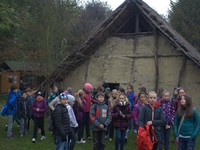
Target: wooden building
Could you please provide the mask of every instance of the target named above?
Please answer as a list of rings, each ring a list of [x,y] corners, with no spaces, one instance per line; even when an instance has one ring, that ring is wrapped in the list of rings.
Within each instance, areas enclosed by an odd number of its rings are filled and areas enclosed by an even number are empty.
[[[160,88],[164,88],[172,93],[175,86],[180,86],[186,89],[187,93],[193,97],[195,103],[200,104],[199,96],[200,82],[200,53],[168,24],[170,23],[165,20],[142,0],[125,0],[105,21],[96,28],[94,32],[84,44],[80,48],[76,50],[62,62],[45,82],[44,86],[57,82],[59,82],[63,88],[70,86],[76,90],[82,87],[85,82],[89,82],[95,86],[103,82],[112,85],[119,85],[126,88],[128,84],[132,84],[136,89],[141,86],[145,86],[148,91]]]
[[[23,80],[26,87],[30,87],[35,88],[38,86],[37,83],[37,79],[38,77],[36,76],[37,70],[34,64],[32,63],[25,62],[11,61],[4,61],[2,64],[1,68],[0,77],[0,93],[8,93],[9,90],[12,85],[19,87],[21,79],[22,80]]]

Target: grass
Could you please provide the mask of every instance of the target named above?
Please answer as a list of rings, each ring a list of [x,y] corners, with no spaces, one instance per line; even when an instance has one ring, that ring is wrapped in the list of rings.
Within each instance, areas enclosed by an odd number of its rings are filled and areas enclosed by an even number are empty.
[[[47,138],[43,141],[40,140],[40,136],[38,133],[38,139],[35,144],[31,142],[32,139],[33,123],[32,121],[31,124],[30,133],[27,135],[23,137],[20,137],[19,133],[19,129],[16,122],[13,123],[13,129],[14,137],[16,137],[12,140],[7,140],[6,137],[6,130],[5,126],[7,123],[7,117],[0,116],[0,150],[47,150],[51,150],[55,149],[55,145],[54,144],[53,139],[50,132],[46,129],[46,136]],[[125,144],[124,150],[136,150],[137,148],[135,143],[136,139],[136,134],[132,133],[129,133],[128,138],[128,140],[127,144]],[[74,150],[92,150],[92,140],[86,140],[88,141],[84,144],[75,144]],[[114,150],[114,139],[111,143],[107,140],[105,140],[105,150]],[[7,97],[5,96],[0,96],[0,109],[5,104]],[[169,150],[175,150],[176,148],[174,143],[172,142],[170,142],[170,145]],[[200,142],[200,138],[198,138],[195,150],[199,150],[200,149],[200,145],[197,144]],[[173,138],[172,135],[170,141],[173,141]],[[45,125],[47,124],[47,120],[45,120]]]

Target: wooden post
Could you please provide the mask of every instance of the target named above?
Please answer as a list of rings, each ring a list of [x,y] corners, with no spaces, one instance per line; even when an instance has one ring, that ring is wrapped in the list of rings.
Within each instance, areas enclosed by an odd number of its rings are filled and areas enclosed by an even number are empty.
[[[178,81],[178,85],[180,88],[181,79],[182,81],[183,74],[185,70],[186,62],[186,56],[183,56],[182,65],[179,72]]]
[[[158,89],[159,76],[159,72],[158,59],[158,37],[157,32],[155,27],[154,29],[154,52],[155,66],[155,91],[159,90]]]
[[[87,82],[88,74],[89,66],[90,60],[87,60],[86,69],[84,79],[84,83]]]

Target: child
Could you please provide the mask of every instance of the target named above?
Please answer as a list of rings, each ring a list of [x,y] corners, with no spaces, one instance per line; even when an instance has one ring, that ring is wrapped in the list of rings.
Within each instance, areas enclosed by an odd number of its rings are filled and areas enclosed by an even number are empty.
[[[20,136],[23,137],[27,132],[27,124],[29,113],[30,110],[28,109],[30,108],[29,105],[27,98],[27,94],[24,92],[22,92],[22,96],[21,100],[18,104],[18,112],[20,119]]]
[[[128,85],[127,90],[127,97],[131,107],[132,112],[133,114],[134,108],[134,104],[136,99],[136,95],[134,91],[133,90],[133,86],[132,85]],[[137,127],[134,122],[132,118],[131,119],[129,122],[129,126],[126,132],[128,132],[126,134],[126,138],[128,133],[131,129],[133,125],[133,129],[134,133],[137,133]]]
[[[111,96],[108,101],[109,112],[110,110],[111,114],[115,105],[116,107],[116,103],[118,102],[118,91],[115,89],[113,89],[111,95]],[[114,125],[112,119],[111,120],[110,124],[108,128],[109,137],[109,141],[111,142],[113,138],[114,132]]]
[[[27,126],[27,132],[29,132],[30,123],[31,119],[34,121],[34,118],[33,113],[31,108],[33,103],[35,100],[35,98],[32,92],[31,88],[27,88],[26,91],[28,104],[29,108],[28,107],[29,111],[28,119]]]
[[[89,116],[91,105],[92,100],[91,96],[93,87],[90,83],[85,83],[84,86],[84,91],[83,89],[84,93],[84,99],[86,102],[86,108],[85,108],[83,117],[84,123],[83,130],[85,125],[86,128],[86,136],[89,141],[91,139],[90,134],[90,116]]]
[[[56,146],[56,150],[68,150],[68,135],[70,131],[70,121],[67,108],[66,107],[67,102],[68,98],[66,94],[65,93],[61,93],[59,96],[59,99],[60,101],[56,106],[53,112],[53,123],[54,125],[53,132],[55,136],[55,142],[54,142]]]
[[[157,95],[154,91],[150,91],[152,92],[149,92],[148,104],[143,107],[139,115],[138,122],[139,127],[144,127],[146,124],[150,126],[154,126],[154,130],[157,138],[158,143],[154,144],[153,149],[154,150],[158,149],[157,148],[157,144],[159,147],[159,149],[162,149],[162,139],[160,135],[161,129],[161,127],[165,125],[165,120],[164,116],[163,111],[159,104],[160,104],[158,100],[157,102]]]
[[[186,94],[186,93],[185,89],[181,88],[178,90],[178,94],[177,98],[174,102],[174,106],[175,112],[177,111],[180,105],[181,97],[182,96]]]
[[[83,116],[84,110],[86,106],[86,103],[84,99],[84,92],[81,90],[79,90],[76,94],[76,99],[74,107],[74,111],[78,125],[78,142],[76,143],[84,143],[87,142],[83,140]]]
[[[126,96],[124,94],[120,94],[119,96],[119,100],[115,107],[114,108],[112,113],[112,117],[115,129],[116,129],[116,137],[115,146],[115,150],[118,150],[120,144],[120,150],[122,150],[124,149],[124,145],[125,141],[126,130],[128,126],[128,123],[132,116],[130,105],[130,103],[126,101]]]
[[[147,97],[145,92],[140,92],[138,95],[138,101],[136,105],[134,107],[134,122],[136,125],[138,129],[138,118],[143,106],[145,105],[146,101],[146,97]]]
[[[68,102],[66,105],[66,107],[67,107],[70,120],[70,132],[71,130],[69,137],[69,150],[73,150],[74,146],[74,145],[76,142],[76,132],[78,125],[78,124],[76,120],[75,114],[74,113],[73,108],[72,108],[75,102],[75,100],[74,96],[73,96],[69,94],[67,94]]]
[[[165,150],[168,150],[169,149],[169,145],[170,135],[172,124],[173,126],[175,112],[174,107],[170,101],[170,93],[168,91],[164,90],[162,96],[163,94],[161,101],[160,100],[161,104],[161,108],[162,107],[166,122],[164,127],[162,129],[161,135],[163,143],[164,141],[164,146]]]
[[[179,91],[180,87],[175,87],[173,91],[173,95],[171,101],[173,104],[174,102],[177,98],[178,94],[178,89]]]
[[[194,150],[195,148],[196,139],[199,133],[200,129],[200,118],[197,109],[192,106],[192,100],[189,96],[185,95],[182,95],[181,97],[180,106],[176,114],[174,122],[174,132],[176,140],[176,142],[178,145],[178,149],[181,150],[190,150],[188,149]]]
[[[90,119],[92,123],[93,137],[93,150],[104,150],[105,145],[104,144],[104,139],[105,133],[110,122],[111,116],[110,111],[109,113],[108,107],[105,103],[104,105],[104,93],[100,92],[96,94],[97,103],[93,104],[90,110]]]
[[[1,115],[6,116],[4,115],[8,116],[7,134],[7,139],[11,140],[12,138],[13,140],[13,123],[14,115],[16,115],[17,111],[17,102],[16,97],[17,99],[17,94],[18,90],[17,87],[13,86],[11,86],[8,97],[8,101],[7,102],[2,109],[1,114]]]
[[[36,141],[37,133],[37,129],[40,128],[41,130],[41,140],[44,140],[45,138],[44,122],[44,114],[46,110],[46,101],[42,96],[42,92],[38,91],[40,92],[37,92],[36,101],[33,102],[32,107],[33,114],[34,118],[34,122],[33,137],[32,142],[35,143]]]

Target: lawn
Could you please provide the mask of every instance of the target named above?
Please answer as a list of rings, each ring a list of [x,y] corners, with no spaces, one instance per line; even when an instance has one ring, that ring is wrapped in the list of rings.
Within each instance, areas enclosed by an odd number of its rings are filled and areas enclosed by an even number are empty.
[[[53,139],[50,132],[46,129],[46,139],[43,141],[40,140],[40,136],[38,133],[38,139],[35,144],[31,142],[32,138],[32,134],[33,122],[31,122],[31,129],[29,134],[23,137],[20,137],[19,132],[19,127],[18,127],[16,122],[13,123],[13,127],[14,137],[16,137],[12,140],[7,140],[6,137],[6,128],[5,126],[7,121],[7,117],[0,116],[0,150],[46,150],[51,150],[55,149],[55,146],[53,142]],[[127,144],[125,144],[124,150],[137,150],[135,142],[136,140],[136,134],[133,133],[129,133],[128,137],[128,141]],[[92,150],[92,141],[90,140],[86,140],[88,141],[84,144],[76,144],[74,150]],[[107,140],[105,140],[105,146],[106,144],[105,150],[114,150],[114,141],[110,142]],[[3,106],[6,100],[6,96],[0,96],[0,109]],[[169,150],[175,150],[175,144],[172,142],[170,142],[170,146]],[[198,140],[195,150],[199,150],[200,149],[200,145],[197,144],[200,142],[199,137]],[[169,141],[173,141],[173,137],[171,135],[171,140]],[[47,123],[47,119],[45,122],[45,126]]]

